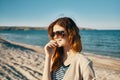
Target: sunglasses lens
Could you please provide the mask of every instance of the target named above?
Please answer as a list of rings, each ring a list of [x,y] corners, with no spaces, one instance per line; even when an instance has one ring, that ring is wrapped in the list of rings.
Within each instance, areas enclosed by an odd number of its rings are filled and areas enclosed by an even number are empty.
[[[51,35],[51,37],[54,37],[55,35],[54,31]]]

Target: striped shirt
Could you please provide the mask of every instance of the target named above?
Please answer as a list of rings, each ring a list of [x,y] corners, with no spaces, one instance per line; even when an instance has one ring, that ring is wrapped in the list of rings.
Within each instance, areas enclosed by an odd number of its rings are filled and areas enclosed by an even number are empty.
[[[70,65],[65,66],[63,63],[60,67],[61,68],[58,68],[55,72],[54,71],[51,75],[52,80],[62,80],[65,74],[65,73]]]

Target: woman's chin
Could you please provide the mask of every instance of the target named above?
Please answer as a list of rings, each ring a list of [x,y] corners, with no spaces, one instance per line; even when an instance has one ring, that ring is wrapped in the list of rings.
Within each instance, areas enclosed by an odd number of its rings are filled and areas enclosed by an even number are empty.
[[[58,44],[58,47],[62,47],[62,45],[60,44]]]

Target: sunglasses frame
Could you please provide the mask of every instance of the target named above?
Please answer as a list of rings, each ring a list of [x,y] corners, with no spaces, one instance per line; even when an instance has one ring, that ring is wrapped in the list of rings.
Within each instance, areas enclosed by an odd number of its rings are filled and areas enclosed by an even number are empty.
[[[65,33],[65,31],[55,31],[57,32],[52,32],[51,36],[53,39],[55,35],[58,37],[64,37]]]

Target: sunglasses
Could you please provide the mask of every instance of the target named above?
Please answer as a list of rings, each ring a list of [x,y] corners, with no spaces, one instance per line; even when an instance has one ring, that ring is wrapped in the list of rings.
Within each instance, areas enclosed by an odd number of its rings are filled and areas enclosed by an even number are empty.
[[[64,31],[55,31],[57,32],[52,32],[51,37],[55,38],[53,37],[56,35],[58,37],[64,37],[65,33]]]

